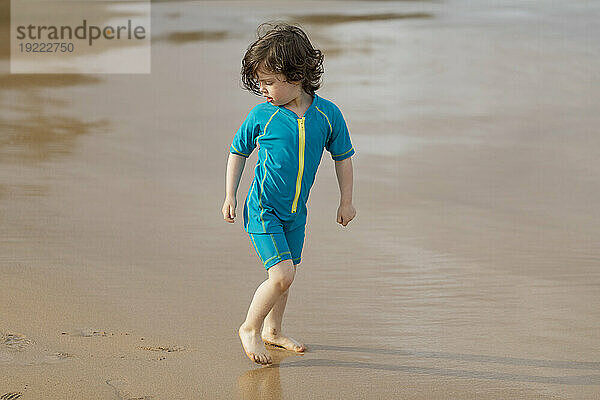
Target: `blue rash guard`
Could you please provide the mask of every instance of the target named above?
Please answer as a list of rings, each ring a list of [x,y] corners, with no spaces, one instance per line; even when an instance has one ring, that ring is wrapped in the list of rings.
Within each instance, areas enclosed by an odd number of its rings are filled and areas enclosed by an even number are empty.
[[[235,135],[230,149],[231,153],[246,157],[258,146],[258,159],[255,169],[255,174],[244,207],[244,229],[249,233],[278,233],[291,231],[305,225],[307,213],[306,205],[324,149],[331,153],[333,160],[339,161],[354,155],[354,151],[346,124],[341,112],[335,104],[315,94],[311,105],[301,119],[294,112],[282,106],[276,106],[268,102],[259,104],[252,109]]]

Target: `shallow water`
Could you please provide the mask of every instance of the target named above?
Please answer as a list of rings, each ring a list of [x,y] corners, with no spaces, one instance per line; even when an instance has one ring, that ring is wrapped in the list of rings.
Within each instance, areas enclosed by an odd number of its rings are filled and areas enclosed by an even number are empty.
[[[340,13],[340,2],[299,3],[245,2],[153,3],[152,75],[1,76],[0,197],[0,264],[3,276],[0,301],[9,305],[2,316],[3,334],[15,333],[35,344],[17,354],[5,344],[0,350],[0,364],[12,366],[0,381],[9,391],[28,383],[28,391],[52,398],[100,396],[171,398],[341,398],[596,398],[600,390],[600,311],[600,237],[598,137],[598,24],[600,7],[589,2],[404,2],[354,2],[343,13],[354,15],[323,24],[317,15]],[[239,61],[259,21],[288,15],[301,17],[311,36],[327,55],[322,95],[341,105],[358,153],[354,158],[356,219],[345,229],[335,224],[338,190],[331,160],[326,153],[310,199],[309,223],[303,258],[288,302],[284,330],[308,344],[311,351],[300,357],[273,350],[278,366],[256,369],[244,356],[235,333],[254,291],[265,275],[240,224],[226,225],[220,217],[226,156],[230,140],[249,108],[259,100],[239,89]],[[252,175],[255,154],[248,162],[238,196],[238,215]],[[433,18],[373,18],[368,15],[400,15],[429,13]],[[61,333],[92,329],[110,334],[91,337]],[[158,353],[143,349],[181,347],[185,351]],[[74,378],[87,382],[80,390],[69,386]]]

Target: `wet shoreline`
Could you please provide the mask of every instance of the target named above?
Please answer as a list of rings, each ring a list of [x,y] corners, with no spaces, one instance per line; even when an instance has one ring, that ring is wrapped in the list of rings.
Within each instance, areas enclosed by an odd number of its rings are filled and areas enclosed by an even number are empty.
[[[0,320],[0,363],[7,371],[0,379],[3,390],[36,398],[198,398],[455,398],[594,399],[600,389],[598,341],[598,240],[600,236],[598,139],[592,134],[598,120],[593,105],[598,102],[592,29],[580,30],[600,12],[595,6],[582,21],[582,9],[564,4],[545,7],[506,1],[496,7],[460,2],[357,2],[345,13],[339,13],[339,2],[322,2],[321,16],[341,15],[324,25],[309,4],[184,2],[153,4],[153,43],[152,75],[0,76],[0,212],[3,221],[0,233],[0,301],[7,306]],[[225,165],[230,140],[249,109],[260,100],[240,90],[239,60],[259,21],[276,16],[309,16],[303,24],[326,53],[324,85],[319,94],[336,102],[345,114],[357,153],[354,158],[356,219],[345,229],[334,222],[339,194],[331,157],[325,152],[311,195],[303,262],[293,283],[283,328],[312,349],[302,357],[273,349],[276,367],[259,369],[246,360],[235,332],[242,320],[253,292],[266,276],[238,220],[233,226],[221,220]],[[238,216],[252,177],[255,154],[248,160],[238,194]],[[412,19],[380,17],[422,13],[433,17]]]

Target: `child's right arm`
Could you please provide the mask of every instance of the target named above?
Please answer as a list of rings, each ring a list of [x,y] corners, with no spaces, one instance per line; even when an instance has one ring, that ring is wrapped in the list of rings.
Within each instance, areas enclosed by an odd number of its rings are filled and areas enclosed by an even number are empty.
[[[226,194],[224,203],[222,209],[224,220],[233,224],[236,215],[235,212],[237,204],[237,191],[242,173],[246,162],[246,157],[231,153],[229,153],[226,175]]]

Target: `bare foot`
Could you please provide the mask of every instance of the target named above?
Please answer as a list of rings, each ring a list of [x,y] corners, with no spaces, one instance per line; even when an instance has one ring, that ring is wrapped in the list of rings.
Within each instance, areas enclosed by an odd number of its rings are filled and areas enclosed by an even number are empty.
[[[249,358],[256,363],[264,365],[272,363],[272,359],[265,347],[258,332],[247,328],[243,323],[238,330],[238,334],[241,340],[244,351]]]
[[[298,353],[302,353],[306,350],[306,346],[293,338],[285,335],[281,333],[277,334],[269,333],[263,329],[262,335],[262,339],[264,343],[277,346],[282,347],[288,350],[294,351]]]

